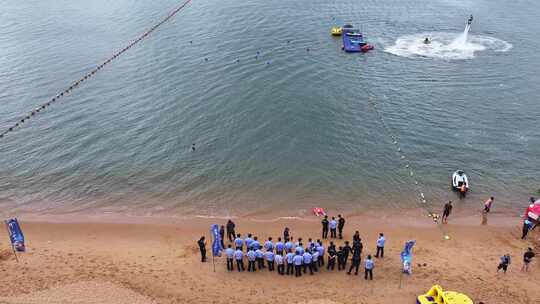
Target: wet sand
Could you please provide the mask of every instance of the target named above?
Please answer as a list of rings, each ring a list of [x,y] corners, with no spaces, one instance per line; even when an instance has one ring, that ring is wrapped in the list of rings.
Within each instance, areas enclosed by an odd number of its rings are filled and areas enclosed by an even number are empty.
[[[212,262],[201,264],[196,241],[202,234],[208,236],[211,223],[225,224],[223,219],[202,218],[180,219],[169,218],[53,216],[43,217],[20,217],[27,240],[28,252],[20,255],[18,264],[10,252],[7,238],[0,238],[0,303],[265,303],[276,302],[299,303],[414,303],[416,295],[426,292],[433,284],[440,284],[446,289],[467,293],[477,303],[531,303],[540,297],[536,284],[540,278],[540,265],[534,260],[528,273],[520,272],[523,250],[540,237],[535,231],[527,241],[520,240],[520,228],[518,219],[504,214],[490,214],[487,225],[481,225],[480,214],[458,214],[451,216],[449,225],[437,226],[428,218],[404,214],[398,219],[380,214],[346,214],[345,239],[351,240],[354,230],[359,230],[364,244],[363,258],[369,253],[374,254],[377,233],[384,232],[387,237],[385,259],[375,259],[374,281],[365,281],[362,276],[348,276],[342,271],[322,271],[313,276],[287,277],[265,271],[254,273],[227,272],[224,258],[216,258],[214,272]],[[318,238],[320,233],[319,220],[312,215],[303,218],[277,219],[267,218],[235,218],[238,233],[251,232],[263,239],[280,236],[285,225],[290,228],[294,237]],[[401,276],[399,254],[407,239],[415,239],[413,276]],[[513,261],[506,275],[495,273],[499,258],[503,253],[511,253]],[[444,240],[443,234],[449,234],[450,240]]]

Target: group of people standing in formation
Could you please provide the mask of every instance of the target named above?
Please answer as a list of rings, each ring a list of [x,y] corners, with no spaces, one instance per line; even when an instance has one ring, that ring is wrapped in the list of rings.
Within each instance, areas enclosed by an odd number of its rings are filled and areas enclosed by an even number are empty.
[[[330,231],[330,239],[343,239],[343,231],[346,220],[339,214],[337,219],[333,217],[329,220],[327,215],[322,220],[322,234],[321,239],[308,238],[306,242],[300,237],[294,239],[288,227],[283,230],[283,236],[276,239],[269,237],[264,241],[249,233],[244,237],[239,233],[235,233],[235,225],[230,219],[226,226],[221,226],[220,233],[227,262],[227,271],[233,271],[235,267],[238,272],[246,271],[251,272],[267,270],[271,272],[275,271],[280,275],[292,275],[299,277],[308,273],[312,275],[324,269],[333,271],[337,266],[337,270],[346,270],[349,258],[351,263],[346,274],[353,273],[358,276],[362,256],[363,246],[358,230],[353,236],[352,243],[345,241],[342,246],[337,246],[331,240],[326,248],[322,240],[326,240]],[[372,255],[367,255],[364,264],[364,279],[373,281],[373,271],[375,264]],[[380,232],[376,245],[377,248],[375,258],[384,258],[385,236]],[[201,251],[202,262],[205,262],[206,258],[205,240],[203,235],[198,243]],[[225,247],[225,233],[229,243]],[[244,265],[247,259],[247,267]]]

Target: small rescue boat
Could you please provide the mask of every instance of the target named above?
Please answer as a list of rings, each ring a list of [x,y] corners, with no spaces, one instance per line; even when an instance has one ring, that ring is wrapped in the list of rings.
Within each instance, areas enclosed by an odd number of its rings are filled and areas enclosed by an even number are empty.
[[[426,294],[418,296],[416,303],[419,304],[474,304],[472,300],[466,295],[458,292],[452,291],[443,291],[442,287],[438,285],[434,285]]]
[[[346,52],[367,52],[375,47],[368,44],[364,39],[364,35],[357,30],[353,28],[349,25],[344,25],[342,33],[343,45],[342,49]]]
[[[467,176],[463,170],[456,170],[452,175],[452,189],[456,191],[465,192],[469,191],[469,184]],[[462,191],[462,186],[465,186],[465,191]]]
[[[342,28],[340,27],[332,27],[331,31],[331,35],[334,36],[341,36],[342,34]]]

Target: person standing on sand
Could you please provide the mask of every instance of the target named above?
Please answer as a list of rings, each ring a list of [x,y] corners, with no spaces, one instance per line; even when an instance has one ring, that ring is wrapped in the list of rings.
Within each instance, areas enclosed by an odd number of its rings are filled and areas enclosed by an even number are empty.
[[[227,270],[229,271],[233,271],[233,262],[235,251],[233,250],[231,245],[229,244],[226,250],[225,251],[227,262]]]
[[[322,239],[326,239],[328,238],[328,234],[329,224],[328,217],[326,214],[321,222],[322,226]]]
[[[359,231],[355,231],[355,234],[353,236],[353,247],[356,242],[360,242],[360,238]]]
[[[284,241],[287,242],[289,241],[290,233],[288,226],[287,228],[286,226],[283,233]]]
[[[234,254],[237,264],[237,269],[240,273],[241,272],[245,270],[243,260],[243,252],[241,249],[237,249]]]
[[[284,244],[281,239],[281,237],[278,237],[278,239],[275,245],[276,253],[276,254],[283,255],[284,249]]]
[[[243,247],[244,241],[241,237],[241,234],[237,234],[237,236],[235,240],[234,239],[235,249],[241,249],[239,250],[243,251]]]
[[[305,250],[304,251],[303,245],[302,243],[298,243],[297,247],[295,248],[295,252],[299,253],[297,254],[303,255]]]
[[[374,263],[372,259],[371,255],[368,255],[366,260],[365,263],[365,280],[368,280],[368,274],[370,280],[373,280],[373,273]]]
[[[329,247],[328,252],[328,257],[327,270],[334,270],[335,268],[336,252],[334,248],[333,247]]]
[[[251,249],[252,241],[253,243],[252,234],[249,233],[245,239],[244,238],[244,242],[246,246],[246,251],[249,251]]]
[[[314,272],[318,272],[318,266],[317,268],[319,257],[319,253],[317,249],[314,249],[312,252],[312,264],[313,270]]]
[[[274,263],[275,255],[273,251],[271,250],[269,250],[265,252],[265,255],[264,255],[268,265],[268,270],[270,271],[274,271]]]
[[[345,223],[345,219],[339,213],[338,218],[338,225],[339,239],[343,239],[343,231]]]
[[[316,249],[319,253],[318,264],[319,267],[323,267],[324,265],[324,259],[325,249],[320,240],[317,240],[317,244]]]
[[[206,246],[205,237],[203,236],[197,241],[200,250],[201,256],[201,262],[206,262]]]
[[[274,245],[272,241],[272,237],[269,237],[267,241],[265,242],[264,247],[266,251],[273,251],[274,247]]]
[[[451,213],[453,206],[451,201],[450,201],[444,205],[444,207],[442,219],[442,223],[447,224],[447,222],[448,218]]]
[[[264,255],[263,251],[259,248],[260,249],[255,250],[256,259],[257,261],[259,270],[261,270],[265,268],[264,261]]]
[[[222,248],[226,248],[224,242],[225,233],[225,229],[224,225],[221,225],[219,232],[221,239],[221,244]]]
[[[303,257],[303,267],[304,273],[306,273],[306,269],[309,269],[310,273],[310,275],[313,275],[312,254],[308,251],[305,251],[305,252],[302,257]]]
[[[344,263],[345,265],[344,256],[344,251],[342,246],[339,246],[338,249],[337,254],[336,252],[338,267],[338,271],[346,269],[345,268]]]
[[[285,272],[284,267],[284,261],[283,257],[281,253],[277,253],[275,256],[275,262],[277,265],[277,271],[279,275],[284,275]]]
[[[293,259],[294,264],[295,268],[295,277],[300,277],[302,273],[302,270],[303,256],[298,253],[300,252],[296,252],[296,254]]]
[[[261,247],[257,237],[256,235],[253,239],[253,240],[251,244],[252,249],[255,251],[259,249],[261,248],[259,247]]]
[[[484,204],[484,213],[489,213],[493,203],[494,199],[494,198],[492,195]]]
[[[525,219],[523,224],[522,231],[522,235],[521,239],[526,239],[527,235],[531,228],[532,224],[532,222],[527,219]]]
[[[509,254],[504,254],[500,259],[501,262],[500,263],[497,268],[497,272],[498,272],[502,269],[504,273],[506,273],[508,266],[511,262],[511,259]]]
[[[352,251],[352,249],[350,245],[349,246],[349,241],[345,241],[345,245],[343,246],[344,258],[344,269],[346,269],[347,261],[348,263],[348,258]]]
[[[294,246],[294,242],[293,244],[292,239],[288,239],[284,245],[285,246],[284,248],[286,252],[288,252],[292,251],[292,250]]]
[[[293,260],[295,255],[294,254],[291,250],[288,250],[287,255],[286,253],[287,269],[286,271],[287,275],[293,275],[294,273],[294,262]]]
[[[524,262],[521,271],[529,272],[528,271],[529,265],[532,260],[535,256],[535,254],[532,249],[532,248],[529,247],[527,251],[524,254]]]
[[[227,232],[227,236],[230,242],[233,242],[235,238],[235,225],[233,221],[229,219],[226,226]]]
[[[255,252],[251,247],[247,253],[248,263],[248,272],[255,272],[256,270],[255,266],[256,256]]]
[[[383,258],[384,256],[384,250],[385,242],[385,238],[383,233],[380,233],[377,242],[377,251],[375,257],[378,258],[380,253],[380,257]]]
[[[332,219],[329,224],[330,226],[330,230],[331,238],[337,238],[337,232],[336,234],[337,224],[337,220],[336,222],[335,217],[332,217]]]
[[[351,274],[353,268],[355,268],[355,275],[358,275],[358,271],[361,261],[361,255],[363,248],[363,246],[359,237],[358,239],[353,245],[353,253],[351,263],[351,265],[347,274]]]

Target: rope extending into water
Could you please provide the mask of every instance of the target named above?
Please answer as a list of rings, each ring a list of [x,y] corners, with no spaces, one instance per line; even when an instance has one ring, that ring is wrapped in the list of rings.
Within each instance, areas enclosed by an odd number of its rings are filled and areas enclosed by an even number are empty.
[[[70,86],[46,102],[38,106],[21,118],[13,125],[0,133],[0,139],[3,139],[7,134],[16,130],[33,117],[61,99],[75,89],[80,86],[83,82],[87,80],[103,69],[107,65],[131,48],[147,37],[153,32],[176,15],[181,10],[188,4],[192,1],[191,0],[187,0],[175,9],[164,18],[125,47],[119,51],[115,53],[110,57],[78,80],[73,82]]]
[[[416,191],[418,194],[418,200],[416,200],[418,206],[425,211],[427,216],[432,218],[435,224],[438,224],[438,214],[434,212],[427,200],[425,193],[421,184],[416,177],[417,176],[411,164],[411,162],[403,150],[396,135],[388,125],[385,121],[380,111],[378,110],[377,105],[373,97],[368,97],[368,102],[371,107],[376,115],[378,120],[381,124],[383,128],[385,133],[392,139],[392,143],[394,144],[399,155],[401,160],[405,162],[405,167],[409,172],[409,176],[413,183]],[[442,225],[437,225],[441,231],[445,239],[449,239],[449,237]]]

